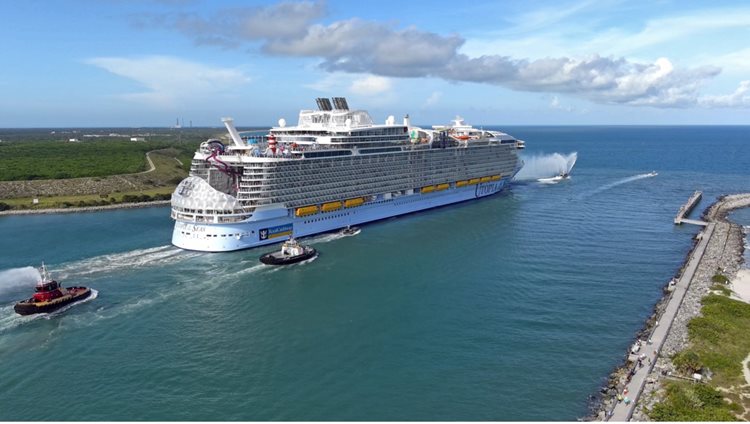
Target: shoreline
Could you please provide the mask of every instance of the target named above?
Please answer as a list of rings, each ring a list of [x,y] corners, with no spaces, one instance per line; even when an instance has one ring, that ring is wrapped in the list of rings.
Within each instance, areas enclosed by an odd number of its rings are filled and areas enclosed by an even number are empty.
[[[10,210],[0,211],[0,217],[5,216],[30,215],[66,213],[87,212],[93,212],[110,210],[144,208],[170,205],[171,200],[158,200],[154,201],[133,203],[123,203],[98,206],[75,207],[63,208],[31,209]]]
[[[698,265],[673,320],[661,324],[669,326],[666,337],[648,373],[641,393],[631,393],[630,397],[635,400],[631,421],[650,421],[644,410],[652,408],[661,398],[660,392],[663,375],[676,370],[670,359],[673,354],[687,348],[689,344],[687,325],[690,320],[700,314],[703,298],[711,292],[710,287],[714,285],[711,278],[718,270],[732,281],[744,281],[746,292],[750,292],[750,271],[742,270],[745,234],[742,226],[727,220],[728,213],[736,209],[750,207],[750,193],[721,196],[703,212],[701,218],[715,227],[710,235],[705,250],[698,261]],[[590,407],[590,414],[585,420],[605,421],[618,403],[617,397],[630,379],[631,371],[636,365],[631,358],[630,352],[626,352],[622,361],[609,375],[605,384]],[[673,289],[668,282],[662,289],[664,294],[656,303],[652,313],[646,320],[644,327],[635,334],[633,341],[650,339],[649,335],[653,333],[672,298]],[[674,277],[676,279],[684,273],[705,232],[704,229],[694,237],[692,246]]]

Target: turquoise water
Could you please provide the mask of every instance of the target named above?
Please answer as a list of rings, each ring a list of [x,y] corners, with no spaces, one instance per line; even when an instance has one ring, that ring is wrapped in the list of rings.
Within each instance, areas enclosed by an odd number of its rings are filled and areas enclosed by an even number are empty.
[[[673,226],[673,215],[696,188],[705,191],[697,213],[725,192],[750,191],[750,127],[504,127],[506,131],[527,141],[526,162],[539,165],[541,155],[579,153],[571,180],[552,185],[523,181],[502,195],[366,225],[358,236],[321,235],[305,240],[321,252],[314,262],[282,269],[261,266],[256,259],[270,248],[220,254],[181,251],[169,245],[172,225],[168,208],[0,218],[0,420],[574,420],[587,414],[589,395],[596,394],[651,312],[663,286],[679,269],[698,229],[692,225]],[[61,282],[95,287],[99,297],[49,317],[15,317],[11,304],[29,294],[36,276],[32,268],[43,260]],[[659,176],[644,176],[655,169]]]

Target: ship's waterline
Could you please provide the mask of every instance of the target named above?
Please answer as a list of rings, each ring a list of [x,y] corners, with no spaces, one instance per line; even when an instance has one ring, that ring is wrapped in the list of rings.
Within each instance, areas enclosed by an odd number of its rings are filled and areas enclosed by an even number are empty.
[[[233,224],[212,224],[176,222],[171,242],[176,246],[184,249],[216,252],[238,250],[280,242],[291,236],[302,237],[332,231],[354,225],[358,225],[392,217],[488,196],[502,191],[509,181],[501,180],[495,182],[483,183],[467,188],[458,188],[441,192],[397,197],[382,201],[377,201],[354,208],[339,209],[334,212],[297,217],[288,217]]]
[[[519,170],[521,163],[517,151],[525,147],[524,143],[502,132],[475,129],[458,118],[449,126],[438,126],[428,129],[411,126],[407,116],[402,126],[390,116],[385,125],[374,125],[367,111],[349,110],[345,99],[334,98],[335,110],[326,99],[318,99],[319,111],[301,110],[298,126],[288,127],[282,122],[265,136],[242,138],[228,117],[224,119],[233,145],[225,146],[220,140],[210,140],[202,144],[194,156],[190,176],[178,185],[172,197],[172,217],[176,222],[171,243],[185,249],[216,252],[243,249],[281,241],[290,236],[305,236],[491,195],[502,190]]]

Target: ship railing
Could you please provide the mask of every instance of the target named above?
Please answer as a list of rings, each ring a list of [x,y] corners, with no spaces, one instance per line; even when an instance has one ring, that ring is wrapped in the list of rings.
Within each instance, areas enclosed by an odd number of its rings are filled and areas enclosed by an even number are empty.
[[[252,216],[252,213],[244,211],[236,213],[221,214],[215,213],[210,213],[186,212],[173,208],[172,210],[171,217],[176,220],[199,223],[232,223],[244,221]]]

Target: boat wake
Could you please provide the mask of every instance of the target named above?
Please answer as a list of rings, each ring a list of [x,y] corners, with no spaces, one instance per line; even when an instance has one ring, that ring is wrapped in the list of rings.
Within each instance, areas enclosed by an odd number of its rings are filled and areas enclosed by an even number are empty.
[[[61,280],[77,277],[109,272],[119,270],[125,268],[133,268],[151,266],[164,265],[203,255],[201,252],[186,251],[175,247],[171,245],[167,245],[151,248],[141,249],[119,253],[93,257],[65,264],[59,269],[56,272]]]
[[[643,179],[651,178],[657,175],[654,173],[647,173],[645,174],[640,174],[618,180],[612,183],[606,184],[594,190],[591,194],[595,194],[599,193],[603,191],[609,190],[615,187],[625,184]]]
[[[657,175],[656,173],[652,172],[653,173],[639,174],[633,176],[620,179],[611,183],[605,184],[601,186],[590,191],[581,193],[580,195],[576,197],[579,200],[585,199],[590,197],[612,189],[619,186],[633,182],[653,177]]]

